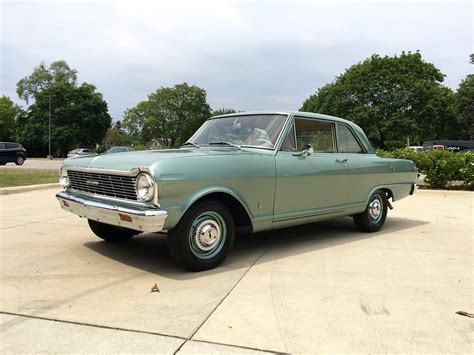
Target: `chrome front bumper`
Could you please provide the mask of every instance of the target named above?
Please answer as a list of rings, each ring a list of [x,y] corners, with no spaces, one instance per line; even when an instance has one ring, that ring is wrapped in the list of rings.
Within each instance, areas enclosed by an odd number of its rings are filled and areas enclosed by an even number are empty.
[[[119,206],[109,202],[105,202],[89,198],[80,197],[63,191],[56,194],[56,197],[64,210],[85,218],[101,222],[144,232],[158,232],[162,231],[165,222],[168,215],[166,211],[158,209],[150,209],[131,207],[127,207]]]

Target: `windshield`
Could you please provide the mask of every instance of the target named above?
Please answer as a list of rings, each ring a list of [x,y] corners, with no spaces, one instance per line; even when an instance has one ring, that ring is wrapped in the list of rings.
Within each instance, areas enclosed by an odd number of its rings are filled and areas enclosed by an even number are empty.
[[[124,152],[128,151],[127,147],[113,147],[109,149],[104,153],[115,153]]]
[[[273,149],[279,136],[288,115],[273,114],[275,115],[256,115],[234,116],[212,119],[205,122],[188,141],[198,145],[221,144],[226,144],[242,146],[248,146],[262,148]]]

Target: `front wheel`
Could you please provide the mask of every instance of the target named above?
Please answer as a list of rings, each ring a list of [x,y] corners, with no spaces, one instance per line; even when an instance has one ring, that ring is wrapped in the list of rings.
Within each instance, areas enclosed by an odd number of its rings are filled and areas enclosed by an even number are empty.
[[[18,165],[23,165],[24,161],[24,157],[20,155],[16,157],[15,164]]]
[[[140,233],[141,232],[130,229],[111,225],[89,219],[88,220],[89,226],[94,234],[100,238],[108,242],[119,242],[127,240]]]
[[[387,211],[388,203],[387,197],[384,191],[378,190],[373,193],[370,198],[367,206],[364,212],[353,216],[354,222],[358,230],[365,232],[375,232],[380,230],[384,223],[387,215]]]
[[[227,208],[220,203],[215,201],[202,201],[191,207],[185,214],[175,228],[169,231],[168,236],[168,247],[171,255],[177,263],[189,270],[194,271],[199,271],[211,269],[216,267],[226,258],[232,247],[235,233],[233,219]]]

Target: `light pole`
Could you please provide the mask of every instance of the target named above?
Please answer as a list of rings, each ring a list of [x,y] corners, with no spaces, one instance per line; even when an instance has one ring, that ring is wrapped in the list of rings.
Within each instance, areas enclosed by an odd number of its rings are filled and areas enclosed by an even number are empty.
[[[49,139],[48,137],[49,143],[49,147],[48,154],[47,158],[49,159],[53,159],[53,157],[51,154],[51,93],[49,93],[49,113],[48,111],[49,117]]]

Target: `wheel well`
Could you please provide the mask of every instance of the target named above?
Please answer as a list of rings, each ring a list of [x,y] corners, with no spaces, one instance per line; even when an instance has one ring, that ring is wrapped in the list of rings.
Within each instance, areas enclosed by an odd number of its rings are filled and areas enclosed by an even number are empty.
[[[224,193],[212,193],[202,197],[194,203],[197,203],[204,200],[212,200],[217,201],[221,203],[228,208],[232,215],[234,219],[234,224],[237,229],[252,229],[252,224],[249,216],[247,212],[240,202],[234,197],[228,194]]]
[[[386,188],[382,188],[381,190],[385,192],[387,197],[387,199],[393,198],[392,199],[392,201],[396,201],[394,199],[393,193],[390,189]]]

